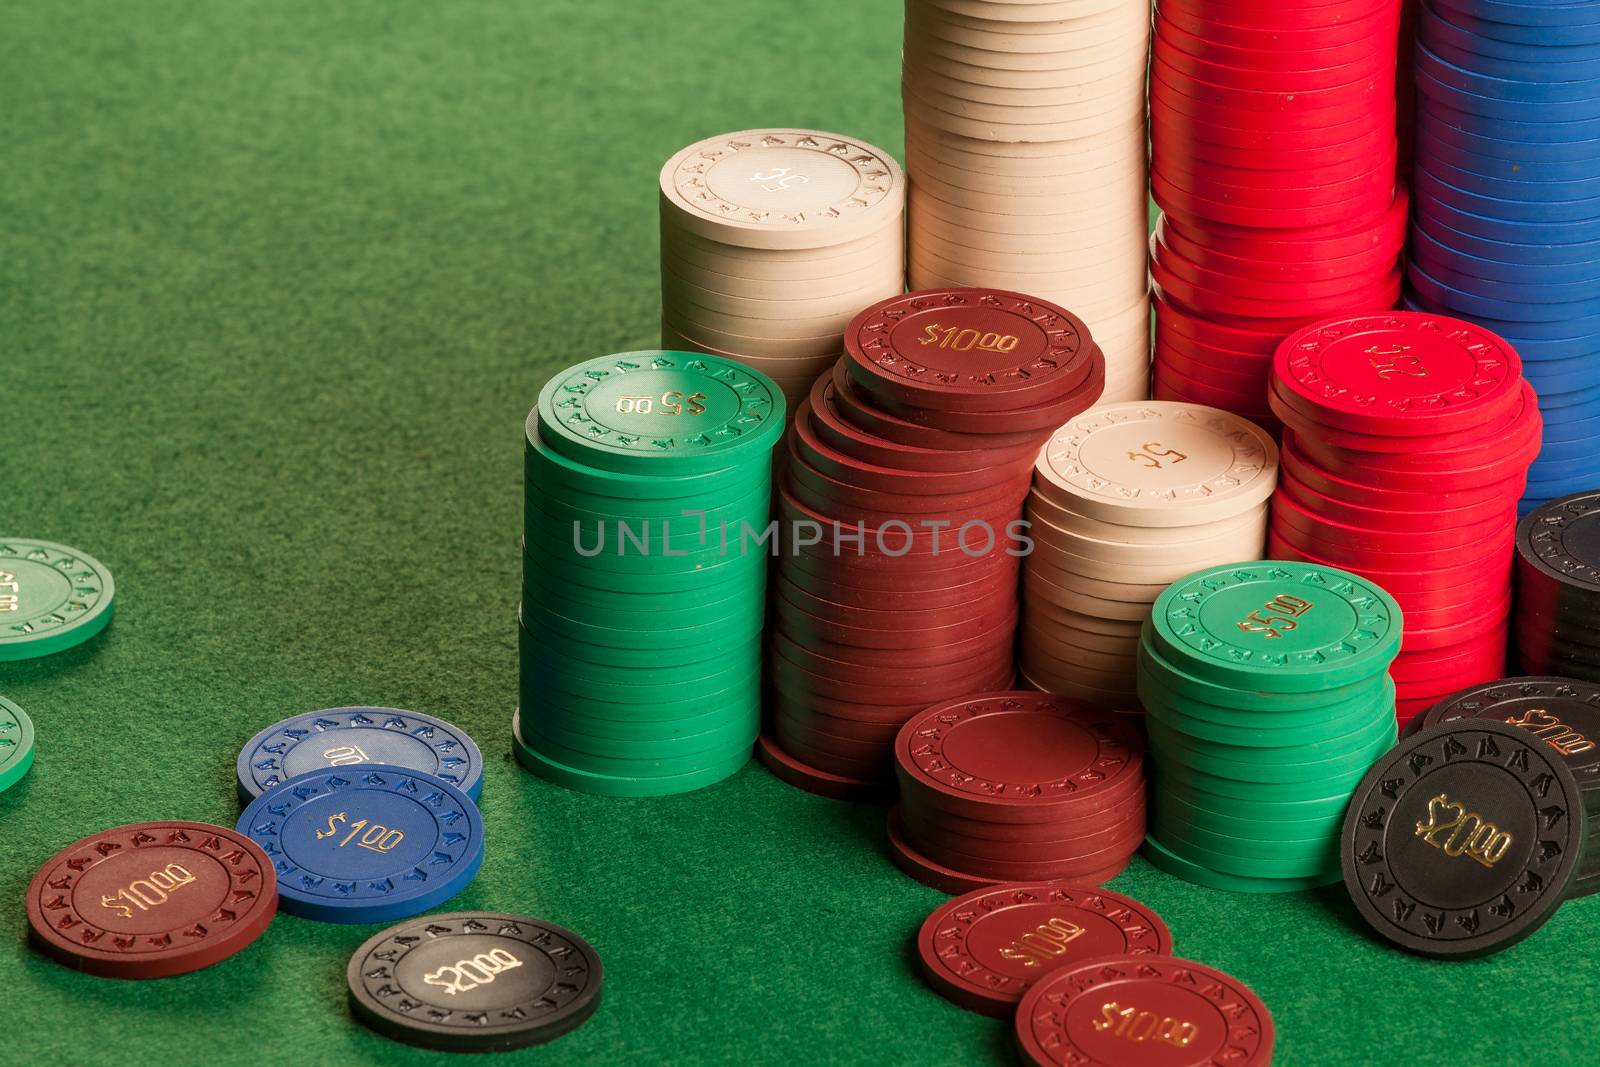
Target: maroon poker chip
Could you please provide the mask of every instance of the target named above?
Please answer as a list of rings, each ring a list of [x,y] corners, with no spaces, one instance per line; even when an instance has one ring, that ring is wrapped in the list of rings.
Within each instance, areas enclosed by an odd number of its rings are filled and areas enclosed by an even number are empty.
[[[1054,969],[1031,985],[1018,1004],[1015,1023],[1020,1052],[1027,1063],[1041,1067],[1096,1064],[1105,1067],[1202,1067],[1219,1063],[1237,1067],[1264,1067],[1271,1062],[1275,1035],[1272,1016],[1263,1001],[1244,982],[1203,963],[1149,953],[1123,953],[1074,962]]]
[[[833,773],[807,764],[791,755],[764,733],[758,739],[756,749],[758,759],[781,781],[800,789],[834,799],[862,802],[876,802],[890,799],[894,792],[892,783]]]
[[[969,1010],[1000,1017],[1013,1016],[1019,1001],[1032,985],[1059,967],[1107,955],[1171,955],[1171,933],[1156,911],[1129,897],[1103,888],[1051,882],[1022,882],[975,890],[945,903],[928,915],[916,937],[919,962],[926,980],[940,995]]]
[[[199,970],[237,954],[263,934],[277,912],[277,879],[272,863],[257,843],[229,828],[189,821],[157,821],[117,827],[90,835],[60,851],[41,866],[28,887],[26,906],[32,941],[40,949],[68,967],[101,976],[138,979],[168,977]]]
[[[990,876],[957,869],[924,854],[906,840],[901,832],[896,816],[892,811],[886,825],[891,859],[903,872],[926,885],[946,893],[957,894],[1018,880],[1007,876]],[[1113,878],[1124,869],[1130,861],[1134,850],[1130,850],[1104,869],[1079,873],[1068,879],[1042,879],[1067,881],[1082,885],[1097,885]]]

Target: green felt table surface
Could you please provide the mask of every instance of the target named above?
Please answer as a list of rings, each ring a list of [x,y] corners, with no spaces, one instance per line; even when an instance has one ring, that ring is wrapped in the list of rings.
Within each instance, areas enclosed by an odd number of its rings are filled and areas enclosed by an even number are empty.
[[[884,854],[883,809],[834,803],[785,787],[754,763],[722,786],[667,800],[611,800],[566,792],[519,771],[508,752],[516,675],[522,420],[546,377],[564,363],[651,343],[656,329],[656,174],[661,161],[694,138],[763,124],[845,130],[899,152],[898,6],[886,0],[783,5],[772,0],[338,0],[63,0],[0,8],[0,533],[62,541],[98,555],[118,578],[117,621],[92,645],[42,661],[0,665],[0,691],[31,712],[39,731],[37,766],[0,801],[0,1061],[21,1063],[410,1064],[449,1060],[382,1040],[347,1017],[343,973],[349,953],[374,930],[281,917],[245,954],[192,976],[138,983],[79,976],[27,948],[22,893],[37,865],[77,837],[114,824],[167,817],[234,822],[234,755],[256,729],[288,714],[345,703],[432,711],[469,728],[486,752],[487,862],[455,905],[545,916],[588,935],[606,960],[605,1002],[590,1025],[553,1045],[505,1057],[530,1064],[977,1064],[1011,1058],[1010,1024],[959,1011],[920,983],[908,939],[941,895],[899,874]],[[1480,962],[1442,963],[1410,958],[1367,937],[1338,889],[1273,898],[1229,895],[1176,881],[1139,861],[1112,883],[1165,915],[1180,953],[1228,970],[1257,988],[1277,1018],[1281,1064],[1596,1062],[1595,955],[1600,899],[1570,903],[1531,941]]]

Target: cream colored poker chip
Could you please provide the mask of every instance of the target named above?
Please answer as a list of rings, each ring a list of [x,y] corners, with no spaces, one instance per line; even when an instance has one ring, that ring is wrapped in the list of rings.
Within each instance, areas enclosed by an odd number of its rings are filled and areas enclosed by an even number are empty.
[[[712,292],[749,299],[786,299],[789,294],[798,293],[812,300],[846,296],[857,298],[866,293],[895,292],[903,285],[903,261],[897,257],[893,264],[882,264],[867,270],[805,278],[775,278],[745,274],[728,274],[712,270],[663,254],[661,262],[663,274]]]
[[[1120,672],[1110,672],[1058,663],[1048,658],[1036,654],[1031,659],[1025,655],[1022,659],[1021,668],[1023,674],[1044,691],[1105,706],[1135,709],[1139,708],[1133,680]]]
[[[1013,70],[969,63],[948,54],[943,43],[914,33],[903,41],[903,67],[924,76],[946,78],[969,84],[1007,90],[1051,89],[1079,84],[1119,73],[1142,75],[1148,62],[1148,41],[1136,35],[1121,45],[1064,54],[1059,57],[1060,66],[1051,69]]]
[[[1235,517],[1268,499],[1276,483],[1278,452],[1272,437],[1252,422],[1230,413],[1197,405],[1153,402],[1095,408],[1060,428],[1045,445],[1036,466],[1035,491],[1075,511],[1110,522],[1164,526],[1180,526]]]
[[[661,169],[660,182],[664,208],[684,228],[711,239],[752,248],[779,249],[813,247],[856,240],[887,225],[903,208],[904,176],[892,155],[863,141],[821,131],[787,129],[741,131],[702,140],[676,153]]]
[[[1121,249],[1120,255],[1140,258],[1139,254],[1132,251],[1130,242],[1137,243],[1138,224],[1136,219],[1116,220],[1081,231],[1068,228],[1058,232],[1044,231],[1032,234],[998,233],[938,217],[931,210],[918,212],[908,236],[908,248],[928,238],[955,246],[1003,254],[1049,254],[1075,250],[1087,260],[1106,262],[1116,259],[1119,253],[1105,254],[1106,247],[1114,245]]]
[[[862,289],[830,294],[815,294],[803,283],[792,283],[787,292],[765,297],[729,294],[700,286],[668,271],[663,271],[661,277],[663,301],[674,308],[686,304],[733,316],[771,321],[802,321],[843,316],[846,323],[861,309]]]
[[[1087,105],[1072,110],[1054,109],[1048,117],[1039,109],[1033,109],[1031,114],[1019,109],[1007,110],[964,104],[947,97],[942,98],[910,84],[902,83],[902,103],[905,111],[921,121],[964,136],[1000,141],[1031,143],[1067,141],[1124,127],[1130,119],[1141,113],[1144,106],[1142,96],[1129,88],[1122,99],[1099,106]]]
[[[908,141],[907,153],[909,186],[925,185],[929,189],[952,189],[984,197],[1055,197],[1057,207],[1064,199],[1097,197],[1109,189],[1131,185],[1143,187],[1147,164],[1145,154],[1137,142],[1137,134],[1130,133],[1121,147],[1098,156],[1101,165],[1067,173],[1040,175],[1011,172],[992,166],[986,170],[965,170],[954,161],[954,151],[942,148],[945,157],[942,161],[915,139]],[[960,203],[948,191],[943,198],[949,202]]]
[[[1019,284],[1003,285],[996,281],[991,285],[1027,292],[1027,284],[1049,285],[1056,288],[1076,288],[1121,298],[1116,307],[1124,306],[1130,297],[1143,291],[1146,281],[1138,263],[1128,256],[1102,263],[1084,262],[1097,252],[1089,250],[1073,250],[1057,254],[999,253],[957,248],[938,249],[932,242],[919,241],[913,248],[907,262],[937,273],[965,270],[985,271],[995,278],[1015,278]]]
[[[1225,529],[1222,533],[1195,540],[1165,544],[1139,544],[1091,537],[1055,524],[1041,508],[1028,509],[1029,534],[1040,546],[1036,553],[1080,573],[1096,574],[1095,567],[1131,568],[1117,580],[1137,582],[1162,580],[1160,573],[1175,567],[1184,568],[1175,577],[1213,564],[1257,557],[1265,538],[1268,517],[1264,506],[1258,509],[1258,521],[1247,527]],[[1139,577],[1139,567],[1149,571],[1149,577]]]
[[[1034,632],[1047,634],[1060,643],[1103,653],[1112,654],[1132,650],[1138,639],[1138,628],[1130,624],[1127,632],[1115,634],[1080,629],[1060,622],[1058,618],[1042,611],[1029,611],[1025,607],[1019,627],[1020,632]]]
[[[988,86],[945,75],[908,62],[904,69],[904,79],[936,101],[948,100],[964,102],[964,106],[1004,108],[1010,111],[1040,109],[1041,117],[1050,115],[1054,109],[1076,108],[1119,100],[1129,85],[1135,81],[1134,68],[1098,70],[1060,86],[1016,88]]]
[[[778,340],[801,340],[817,338],[832,338],[836,349],[844,328],[856,312],[841,310],[789,318],[776,318],[728,313],[705,307],[686,300],[665,300],[666,306],[670,307],[672,321],[687,326],[737,336]]]
[[[1115,643],[1128,638],[1137,638],[1142,624],[1140,620],[1127,621],[1087,615],[1072,611],[1045,600],[1034,598],[1023,603],[1024,616],[1039,622]]]
[[[934,46],[945,45],[953,50],[974,51],[1009,57],[1035,57],[1048,62],[1061,55],[1123,45],[1130,37],[1149,32],[1150,18],[1146,5],[1131,3],[1112,4],[1103,10],[1060,22],[1008,23],[945,13],[931,7],[913,3],[905,7],[904,26],[907,37],[916,37]]]
[[[911,262],[908,273],[913,289],[930,289],[960,287],[985,287],[1025,293],[1069,309],[1090,325],[1101,316],[1125,304],[1128,292],[1119,290],[1103,290],[1093,286],[1054,285],[1049,275],[1017,275],[981,269],[966,268],[950,271],[940,270],[936,271],[924,264]]]
[[[902,227],[897,226],[893,232],[884,234],[870,252],[854,252],[840,256],[811,255],[803,257],[776,253],[767,257],[752,257],[731,246],[720,245],[715,248],[692,247],[664,242],[661,247],[662,260],[673,264],[677,272],[689,278],[702,271],[709,274],[780,282],[879,277],[903,269],[904,240]]]
[[[947,148],[966,155],[974,166],[990,163],[1007,168],[1018,168],[1017,173],[1064,173],[1073,170],[1067,157],[1078,151],[1091,152],[1111,143],[1122,144],[1129,138],[1139,138],[1144,127],[1143,115],[1132,115],[1121,125],[1105,132],[1056,142],[1003,142],[981,137],[963,135],[923,121],[909,113],[905,116],[907,137],[937,154]]]
[[[1036,657],[1046,660],[1059,667],[1085,668],[1110,675],[1122,673],[1131,678],[1136,671],[1135,656],[1136,642],[1132,642],[1123,650],[1110,652],[1086,647],[1056,638],[1047,630],[1020,629],[1019,644],[1026,662]]]
[[[736,334],[677,318],[663,311],[663,330],[711,347],[717,353],[727,354],[736,359],[749,355],[801,357],[816,357],[839,352],[842,330],[818,337],[778,338]]]
[[[1126,0],[1059,0],[932,0],[912,0],[908,5],[954,15],[994,22],[1012,22],[1037,23],[1078,18],[1124,4]]]
[[[974,228],[990,233],[1022,236],[1043,234],[1069,234],[1101,231],[1120,234],[1125,232],[1130,221],[1140,222],[1140,213],[1129,206],[1138,190],[1120,190],[1121,195],[1098,198],[1093,205],[1066,205],[1074,210],[1045,214],[1032,214],[963,208],[942,200],[919,185],[908,190],[912,208],[909,226],[913,229],[922,224],[923,217],[929,217],[961,229]],[[998,200],[997,208],[1008,206],[1006,201]]]
[[[719,259],[746,262],[757,269],[773,264],[810,264],[826,262],[838,269],[857,269],[891,256],[894,236],[903,226],[903,211],[888,217],[883,225],[853,240],[814,246],[774,249],[742,246],[711,238],[684,228],[674,222],[672,213],[664,210],[660,222],[661,245],[680,257],[694,262],[699,256],[713,256]]]
[[[1041,480],[1036,470],[1034,487],[1027,499],[1028,512],[1041,515],[1054,525],[1072,532],[1101,540],[1141,545],[1156,545],[1180,543],[1247,530],[1259,524],[1260,516],[1254,509],[1248,509],[1230,518],[1187,525],[1155,526],[1106,521],[1081,514],[1061,504],[1041,491]]]
[[[989,213],[1048,217],[1061,213],[1062,207],[1070,205],[1078,215],[1090,214],[1098,207],[1121,213],[1128,211],[1136,195],[1144,192],[1143,178],[1130,166],[1126,165],[1104,176],[1104,183],[1099,185],[1082,184],[1068,193],[1070,200],[1057,192],[1004,194],[986,190],[980,191],[947,183],[933,175],[923,174],[913,179],[912,185],[920,194],[932,197],[957,210]]]

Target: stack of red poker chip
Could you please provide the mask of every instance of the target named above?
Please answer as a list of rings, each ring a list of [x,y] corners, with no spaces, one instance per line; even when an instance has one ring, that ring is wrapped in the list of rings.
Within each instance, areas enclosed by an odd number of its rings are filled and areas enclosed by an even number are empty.
[[[1154,397],[1215,406],[1274,426],[1264,397],[1272,352],[1283,336],[1321,317],[1392,308],[1399,298],[1407,203],[1396,181],[1395,77],[1399,5],[1395,0],[1333,0],[1289,7],[1261,0],[1163,0],[1157,5],[1150,85],[1153,197],[1165,214],[1151,243],[1151,270],[1157,297]]]
[[[1081,321],[1060,307],[1023,295],[986,288],[923,291],[880,302],[861,313],[845,331],[846,357],[814,386],[791,429],[780,477],[778,512],[783,548],[773,583],[769,672],[772,711],[759,749],[768,767],[794,785],[831,796],[866,797],[887,793],[892,782],[890,749],[898,727],[918,711],[962,694],[1008,688],[1013,683],[1022,507],[1036,454],[1051,430],[1094,404],[1104,385],[1104,358]]]
[[[942,891],[956,893],[1014,880],[1060,880],[1088,884],[1104,883],[1123,869],[1141,844],[1145,827],[1144,745],[1138,729],[1125,716],[1056,696],[1031,692],[996,692],[971,696],[925,710],[902,725],[894,744],[895,767],[901,790],[899,805],[889,814],[888,829],[892,858],[907,874]]]
[[[1405,612],[1402,650],[1392,667],[1400,725],[1449,692],[1504,675],[1517,506],[1542,434],[1536,395],[1521,374],[1521,360],[1508,342],[1479,326],[1441,316],[1409,311],[1329,320],[1301,330],[1287,338],[1275,354],[1270,400],[1285,429],[1268,549],[1269,557],[1329,564],[1361,574],[1390,592]]]

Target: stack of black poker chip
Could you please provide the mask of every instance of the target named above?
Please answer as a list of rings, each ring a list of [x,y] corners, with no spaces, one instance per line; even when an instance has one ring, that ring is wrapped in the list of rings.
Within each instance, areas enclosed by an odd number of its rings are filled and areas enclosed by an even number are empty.
[[[1451,694],[1415,718],[1407,727],[1408,735],[1444,722],[1463,719],[1497,720],[1526,730],[1561,755],[1576,780],[1582,794],[1586,825],[1584,855],[1566,892],[1568,899],[1600,892],[1600,684],[1579,679],[1551,676],[1524,676],[1475,685]]]
[[[1600,490],[1592,490],[1551,501],[1525,514],[1518,526],[1512,635],[1516,657],[1526,674],[1561,676],[1600,682]]]

